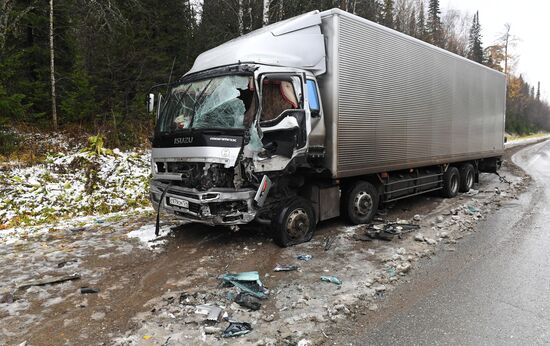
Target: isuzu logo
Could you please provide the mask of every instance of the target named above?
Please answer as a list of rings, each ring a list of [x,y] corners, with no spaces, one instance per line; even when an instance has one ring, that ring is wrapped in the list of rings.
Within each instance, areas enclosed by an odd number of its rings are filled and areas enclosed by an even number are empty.
[[[175,138],[174,140],[174,144],[191,144],[193,142],[194,138],[195,137],[181,137],[179,138]]]

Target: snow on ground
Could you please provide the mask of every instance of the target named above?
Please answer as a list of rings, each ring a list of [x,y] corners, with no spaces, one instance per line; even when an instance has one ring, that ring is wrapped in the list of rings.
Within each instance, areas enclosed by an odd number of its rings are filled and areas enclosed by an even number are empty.
[[[153,214],[153,207],[141,207],[130,210],[111,213],[99,216],[89,215],[62,220],[58,222],[32,226],[18,226],[4,229],[0,229],[0,244],[9,245],[26,241],[42,237],[48,233],[60,230],[77,230],[86,229],[106,223],[123,219],[127,219],[141,215]],[[154,225],[152,233],[154,234]],[[163,227],[160,231],[164,231]]]
[[[116,149],[110,154],[96,155],[88,152],[78,151],[66,154],[50,154],[43,164],[22,168],[14,168],[0,172],[0,229],[18,226],[30,226],[52,222],[57,219],[89,215],[95,215],[127,210],[148,205],[148,191],[150,171],[150,153],[146,151],[133,151],[123,152]]]
[[[166,236],[171,232],[171,227],[167,225],[164,225],[160,227],[158,236],[155,235],[155,224],[149,224],[141,227],[128,233],[127,236],[130,238],[137,238],[145,246],[151,249],[156,248],[166,243]]]

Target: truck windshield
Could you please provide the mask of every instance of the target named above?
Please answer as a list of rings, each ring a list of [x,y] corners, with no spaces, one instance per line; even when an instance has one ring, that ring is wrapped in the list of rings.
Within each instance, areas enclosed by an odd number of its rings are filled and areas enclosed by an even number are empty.
[[[252,77],[234,75],[232,76],[224,76],[181,84],[172,88],[166,102],[162,108],[159,119],[158,130],[162,133],[168,133],[191,128],[231,128],[240,129],[250,126],[255,114],[255,107]]]

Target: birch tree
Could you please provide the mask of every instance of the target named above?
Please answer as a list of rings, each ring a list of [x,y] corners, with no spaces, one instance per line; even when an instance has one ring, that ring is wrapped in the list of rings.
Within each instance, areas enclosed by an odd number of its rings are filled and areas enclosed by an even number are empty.
[[[56,103],[56,90],[55,67],[55,60],[54,37],[54,0],[50,0],[49,23],[49,29],[50,67],[51,98],[52,116],[53,127],[56,132],[58,128],[57,110]]]

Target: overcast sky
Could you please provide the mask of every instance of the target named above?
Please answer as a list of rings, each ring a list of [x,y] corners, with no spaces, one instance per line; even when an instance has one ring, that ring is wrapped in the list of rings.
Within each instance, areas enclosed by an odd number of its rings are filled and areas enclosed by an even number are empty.
[[[511,23],[511,34],[519,39],[513,53],[520,55],[516,73],[522,73],[525,79],[532,85],[536,85],[537,81],[541,81],[541,93],[546,100],[550,100],[550,19],[550,1],[543,0],[439,0],[442,12],[449,8],[457,9],[472,14],[479,9],[480,22],[482,30],[484,48],[492,44],[504,31],[504,23]]]

